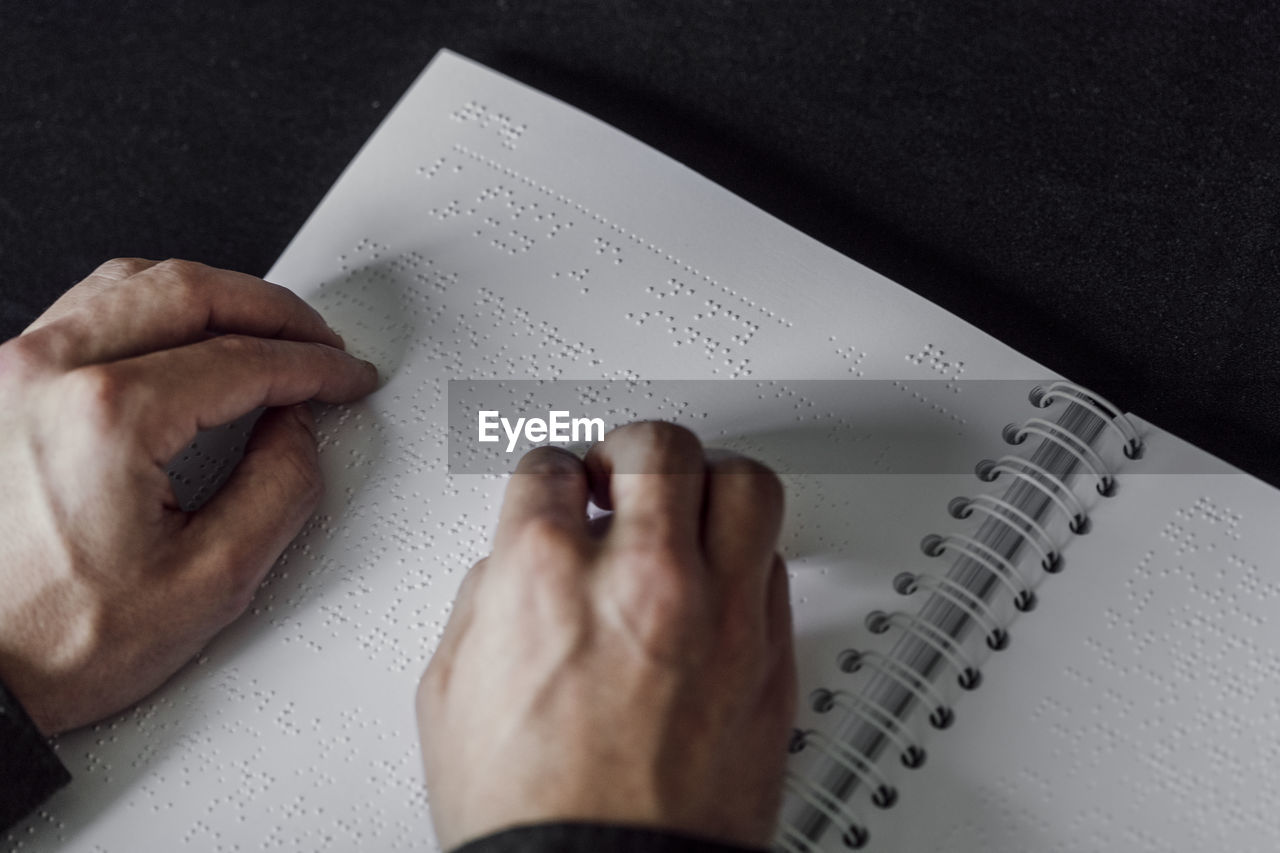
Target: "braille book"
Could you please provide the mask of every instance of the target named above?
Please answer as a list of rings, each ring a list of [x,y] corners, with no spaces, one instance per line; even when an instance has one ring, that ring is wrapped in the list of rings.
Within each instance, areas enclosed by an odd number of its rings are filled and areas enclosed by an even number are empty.
[[[435,58],[332,189],[268,275],[318,306],[356,353],[378,363],[386,382],[368,400],[319,412],[321,455],[328,486],[323,504],[259,589],[248,613],[157,693],[114,718],[56,741],[75,781],[4,838],[3,850],[419,850],[432,839],[411,701],[465,570],[487,551],[505,476],[523,445],[630,419],[659,416],[690,426],[709,444],[753,452],[781,472],[789,493],[782,549],[789,565],[800,674],[800,704],[775,847],[785,851],[1280,850],[1280,494],[1009,348],[995,338],[763,213],[672,160],[574,109],[446,51]],[[243,423],[205,433],[172,467],[179,494],[192,506],[210,494],[234,459]]]

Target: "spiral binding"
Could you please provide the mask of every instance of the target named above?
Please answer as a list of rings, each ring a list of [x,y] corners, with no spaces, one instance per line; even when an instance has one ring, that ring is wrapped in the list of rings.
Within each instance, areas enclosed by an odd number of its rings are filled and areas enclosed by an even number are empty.
[[[1040,490],[1057,505],[1067,518],[1071,532],[1079,534],[1087,531],[1088,517],[1080,500],[1064,481],[1031,460],[1015,456],[1004,456],[995,461],[983,460],[976,467],[977,476],[983,481],[992,482],[1003,472],[1018,478]]]
[[[834,828],[846,848],[859,849],[871,838],[852,801],[859,790],[869,791],[871,804],[883,810],[898,801],[898,790],[880,764],[887,749],[898,756],[910,770],[923,765],[926,754],[907,721],[920,709],[934,728],[947,728],[956,715],[938,681],[940,673],[953,671],[961,688],[969,691],[981,685],[981,664],[966,644],[966,636],[978,629],[989,652],[1003,650],[1010,642],[1008,619],[1000,617],[999,601],[1011,603],[1016,613],[1034,609],[1038,578],[1028,578],[1020,565],[1023,552],[1031,553],[1043,574],[1060,571],[1062,546],[1051,533],[1060,517],[1071,535],[1085,534],[1090,524],[1086,506],[1069,484],[1078,472],[1093,477],[1098,495],[1111,498],[1116,492],[1116,476],[1094,447],[1108,430],[1119,436],[1124,457],[1139,460],[1145,447],[1136,426],[1114,405],[1079,386],[1061,381],[1032,389],[1028,399],[1039,409],[1066,403],[1056,421],[1036,416],[1004,429],[1004,440],[1017,447],[1039,439],[1029,456],[1009,455],[979,463],[975,471],[983,482],[1006,481],[1004,494],[954,498],[947,509],[957,519],[982,516],[973,536],[929,534],[921,543],[925,554],[955,558],[945,574],[900,573],[894,580],[894,590],[905,596],[924,593],[926,597],[916,613],[875,611],[866,616],[867,630],[880,635],[895,629],[897,638],[889,652],[844,650],[836,662],[844,673],[867,671],[869,678],[859,692],[820,689],[812,695],[813,710],[822,713],[841,712],[832,726],[795,733],[793,751],[812,749],[816,764],[805,774],[788,773],[786,785],[790,800],[774,842],[777,849],[794,853],[820,851],[823,836]]]
[[[1069,398],[1071,402],[1086,409],[1096,416],[1103,424],[1117,431],[1124,442],[1123,451],[1127,458],[1135,460],[1142,457],[1143,444],[1136,428],[1120,409],[1097,394],[1072,383],[1063,381],[1058,381],[1051,384],[1049,389],[1033,388],[1029,395],[1032,405],[1042,408],[1050,406],[1055,396]]]
[[[856,714],[875,727],[899,748],[901,761],[907,768],[919,768],[926,760],[926,751],[910,735],[899,719],[882,706],[860,695],[844,691],[831,691],[823,689],[817,691],[813,699],[814,709],[823,713],[838,705],[850,714]],[[804,737],[802,732],[801,745],[802,749]]]
[[[797,797],[816,810],[841,830],[841,835],[847,846],[856,848],[865,845],[869,836],[859,817],[848,807],[843,798],[833,793],[827,788],[804,777],[789,772],[784,780],[784,790]],[[787,833],[793,837],[798,837],[805,840],[808,849],[821,849],[802,833]]]
[[[930,678],[917,672],[914,668],[892,657],[873,650],[862,652],[850,649],[839,655],[838,664],[845,673],[855,673],[865,666],[895,682],[916,699],[920,705],[931,707],[928,717],[931,724],[938,729],[948,728],[954,720],[954,713],[940,691],[934,685]]]
[[[1016,507],[997,497],[986,494],[980,494],[970,498],[960,497],[953,499],[949,505],[949,514],[958,519],[968,518],[973,511],[979,511],[1008,526],[1023,537],[1024,543],[1040,553],[1042,569],[1052,574],[1059,570],[1059,553],[1052,539],[1043,526]],[[1036,533],[1035,537],[1029,537],[1027,533]],[[1014,524],[1015,520],[1020,525],[1025,525],[1020,528]]]
[[[927,590],[943,598],[966,613],[968,617],[984,629],[988,647],[997,652],[1007,647],[1009,639],[1008,631],[987,603],[968,590],[948,578],[935,575],[918,575],[905,572],[899,574],[894,581],[895,590],[904,595],[911,595],[918,589]]]
[[[931,647],[956,670],[958,683],[966,690],[973,690],[981,683],[981,671],[964,650],[963,645],[934,625],[918,616],[899,611],[892,613],[873,611],[867,615],[866,624],[869,631],[876,634],[884,633],[895,626],[904,631],[912,634]]]
[[[1031,418],[1020,427],[1010,424],[1005,430],[1005,438],[1011,444],[1021,444],[1029,434],[1036,434],[1047,440],[1051,441],[1077,457],[1081,464],[1085,465],[1098,480],[1097,491],[1104,496],[1114,495],[1115,481],[1113,474],[1090,446],[1082,442],[1072,433],[1066,432],[1058,425],[1040,418]]]
[[[931,533],[922,540],[922,550],[930,557],[942,556],[949,549],[980,565],[1010,590],[1014,606],[1023,613],[1035,608],[1036,598],[1030,584],[1021,574],[1014,563],[991,547],[970,537],[959,535],[940,536]]]

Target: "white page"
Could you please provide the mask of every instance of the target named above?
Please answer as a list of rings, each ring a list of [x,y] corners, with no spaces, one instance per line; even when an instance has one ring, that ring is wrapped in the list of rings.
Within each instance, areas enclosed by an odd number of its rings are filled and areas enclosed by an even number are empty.
[[[1062,571],[1040,585],[1038,607],[1011,624],[1009,647],[988,659],[981,687],[957,700],[955,726],[930,736],[928,762],[919,770],[906,770],[892,760],[883,764],[900,786],[900,804],[880,812],[863,795],[855,801],[873,836],[867,850],[1029,851],[1098,851],[1277,850],[1280,845],[1280,583],[1277,491],[1140,420],[1147,448],[1144,458],[1119,475],[1116,495],[1095,505],[1092,530],[1065,547]],[[860,677],[843,675],[827,686],[857,689]],[[962,531],[974,525],[952,521],[952,529]]]
[[[451,378],[880,379],[899,381],[902,404],[873,395],[849,400],[848,416],[869,424],[890,461],[909,436],[940,442],[951,456],[974,461],[1003,452],[998,433],[1006,422],[1032,412],[1019,401],[992,405],[958,379],[1043,379],[1047,371],[964,322],[767,216],[672,161],[571,108],[445,52],[434,60],[308,221],[269,276],[318,305],[354,351],[379,363],[386,385],[363,403],[326,410],[319,419],[328,494],[317,514],[270,575],[248,613],[158,693],[109,722],[59,738],[58,749],[76,780],[8,836],[8,849],[420,849],[430,836],[411,701],[461,575],[486,549],[502,486],[501,477],[447,473],[445,450],[446,381]],[[946,500],[976,490],[972,475],[906,475],[887,470],[855,476],[790,475],[786,549],[792,573],[803,693],[843,678],[833,660],[840,649],[868,641],[860,619],[868,609],[902,607],[889,582],[898,571],[933,568],[917,547],[922,534],[955,528]],[[941,745],[928,767],[903,784],[904,800],[874,825],[877,840],[917,830],[932,840],[949,823],[901,819],[959,803],[948,767],[986,775],[979,783],[997,785],[1010,766],[983,767],[963,751],[959,730],[934,737],[957,752],[949,764]],[[992,659],[990,681],[969,700],[995,702],[1041,668],[1010,653]],[[180,462],[195,491],[226,462],[209,439]],[[1001,721],[1033,740],[1043,736],[1040,720]],[[1019,640],[1050,621],[1035,613],[1013,628]],[[707,410],[695,404],[678,418],[698,429]],[[1275,494],[1236,474],[1261,501],[1275,508]],[[1126,539],[1123,522],[1091,542]]]

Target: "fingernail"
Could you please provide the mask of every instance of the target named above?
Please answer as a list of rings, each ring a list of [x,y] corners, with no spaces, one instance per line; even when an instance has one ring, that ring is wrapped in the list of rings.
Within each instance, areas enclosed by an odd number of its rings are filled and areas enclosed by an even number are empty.
[[[337,339],[339,348],[345,351],[346,349],[346,343],[344,338],[336,330],[329,326],[329,330]]]
[[[300,403],[291,407],[293,414],[300,424],[306,429],[314,440],[316,437],[316,425],[314,416],[309,403]]]
[[[372,382],[375,389],[382,386],[382,377],[377,365],[369,361],[358,359],[365,368]]]

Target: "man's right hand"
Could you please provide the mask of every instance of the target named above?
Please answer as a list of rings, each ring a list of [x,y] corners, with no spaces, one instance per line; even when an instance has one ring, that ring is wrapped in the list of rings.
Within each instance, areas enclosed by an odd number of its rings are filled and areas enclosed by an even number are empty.
[[[491,555],[471,569],[419,691],[418,713],[431,807],[439,839],[445,848],[518,824],[551,821],[593,821],[645,826],[753,845],[767,844],[776,820],[797,690],[785,566],[775,551],[783,510],[783,491],[777,477],[761,464],[739,457],[706,459],[695,435],[666,423],[641,423],[614,430],[581,461],[565,452],[543,447],[524,457],[508,486]],[[588,496],[613,511],[606,530],[587,521]]]

